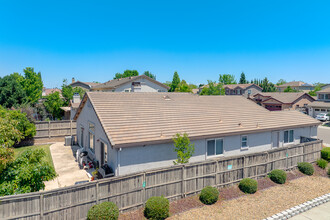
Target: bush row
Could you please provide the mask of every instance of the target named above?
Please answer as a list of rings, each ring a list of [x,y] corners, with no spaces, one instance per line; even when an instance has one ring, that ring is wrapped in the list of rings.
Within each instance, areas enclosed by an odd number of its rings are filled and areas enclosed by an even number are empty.
[[[330,162],[330,147],[326,147],[322,149],[321,152],[321,159],[322,157],[325,161],[326,160]]]

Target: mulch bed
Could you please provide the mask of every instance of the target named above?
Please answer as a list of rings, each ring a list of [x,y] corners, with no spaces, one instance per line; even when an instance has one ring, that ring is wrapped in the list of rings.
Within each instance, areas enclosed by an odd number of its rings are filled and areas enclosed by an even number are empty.
[[[198,195],[192,196],[177,200],[170,203],[170,210],[171,216],[187,211],[191,209],[201,207],[205,205],[199,201]],[[227,187],[219,188],[219,193],[220,191],[218,203],[225,200],[230,200],[238,198],[245,195],[238,187],[238,184]],[[129,219],[136,220],[145,219],[143,212],[144,208],[140,208],[140,209],[133,211],[120,214],[119,219],[122,220],[131,220]],[[270,180],[268,177],[256,180],[258,181],[258,192],[274,186],[278,185]],[[287,172],[287,182],[296,179],[306,176],[297,169]],[[318,176],[327,177],[327,171],[319,167],[315,164],[313,164],[315,171],[314,176]]]

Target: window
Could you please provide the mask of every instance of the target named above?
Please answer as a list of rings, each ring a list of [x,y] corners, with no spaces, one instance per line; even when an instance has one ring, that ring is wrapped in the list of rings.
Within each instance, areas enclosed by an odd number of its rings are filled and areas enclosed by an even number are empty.
[[[248,93],[249,94],[253,93],[252,92],[249,88]]]
[[[130,90],[128,89],[123,90],[126,92],[130,92]]]
[[[315,109],[315,111],[320,111],[320,109]]]
[[[294,130],[286,130],[288,131],[284,131],[284,143],[292,143],[294,140]]]
[[[207,156],[222,155],[223,153],[223,139],[214,139],[212,140],[208,140],[207,143]]]
[[[323,112],[327,111],[325,109],[321,109],[322,113]]]
[[[95,150],[95,126],[94,124],[89,122],[89,148],[94,154]]]
[[[319,94],[319,99],[325,99],[325,95],[323,94]]]
[[[105,164],[107,164],[108,160],[107,158],[108,158],[107,148],[107,144],[105,144],[102,140],[101,143],[101,166]]]
[[[239,89],[237,89],[237,93],[238,95],[241,94],[241,90]]]
[[[243,135],[242,137],[241,135],[241,148],[244,148],[242,149],[247,148],[248,148],[248,139],[247,135]]]

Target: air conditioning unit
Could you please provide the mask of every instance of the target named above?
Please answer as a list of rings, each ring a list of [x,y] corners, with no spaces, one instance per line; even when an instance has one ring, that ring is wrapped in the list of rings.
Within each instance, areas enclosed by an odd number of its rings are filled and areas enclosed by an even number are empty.
[[[72,142],[72,136],[66,136],[65,139],[65,146],[71,146]]]

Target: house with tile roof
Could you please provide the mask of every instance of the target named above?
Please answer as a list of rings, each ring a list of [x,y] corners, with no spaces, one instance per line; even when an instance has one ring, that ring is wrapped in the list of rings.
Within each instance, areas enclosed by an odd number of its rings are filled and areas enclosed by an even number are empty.
[[[72,83],[69,85],[73,87],[73,88],[75,87],[79,87],[86,91],[90,91],[92,87],[97,85],[101,83],[93,82],[89,82],[75,81],[75,78],[72,78]]]
[[[93,86],[91,89],[91,91],[115,92],[167,92],[169,89],[169,87],[145,75],[138,75],[140,76],[135,76],[117,79],[110,80],[107,82]]]
[[[317,114],[322,113],[329,113],[330,115],[330,84],[325,86],[321,90],[317,92],[316,91],[317,96],[317,100],[315,102],[311,103],[308,105],[309,109],[309,115],[313,117],[316,117]]]
[[[290,86],[291,88],[295,90],[300,91],[307,93],[315,89],[315,86],[311,84],[306,83],[301,81],[293,81],[280,85],[275,85],[275,88],[276,86],[278,92],[284,92],[285,89]]]
[[[225,95],[241,95],[247,98],[250,97],[251,97],[255,94],[262,92],[262,88],[259,86],[255,84],[231,84],[227,85],[222,86],[225,90]],[[199,90],[198,95],[206,86],[208,89],[208,85],[204,85],[199,88]],[[217,83],[214,85],[216,86],[219,84]]]
[[[195,151],[189,162],[209,160],[216,157],[224,157],[264,151],[285,146],[299,144],[304,137],[311,138],[317,138],[317,126],[321,123],[309,116],[296,111],[270,111],[241,96],[201,96],[185,93],[154,93],[150,92],[142,93],[86,92],[74,118],[77,122],[77,140],[79,145],[88,151],[89,157],[95,160],[100,167],[100,174],[105,165],[110,166],[116,175],[123,175],[156,168],[170,166],[177,157],[175,152],[172,138],[178,133],[187,133],[191,141],[195,146]]]

